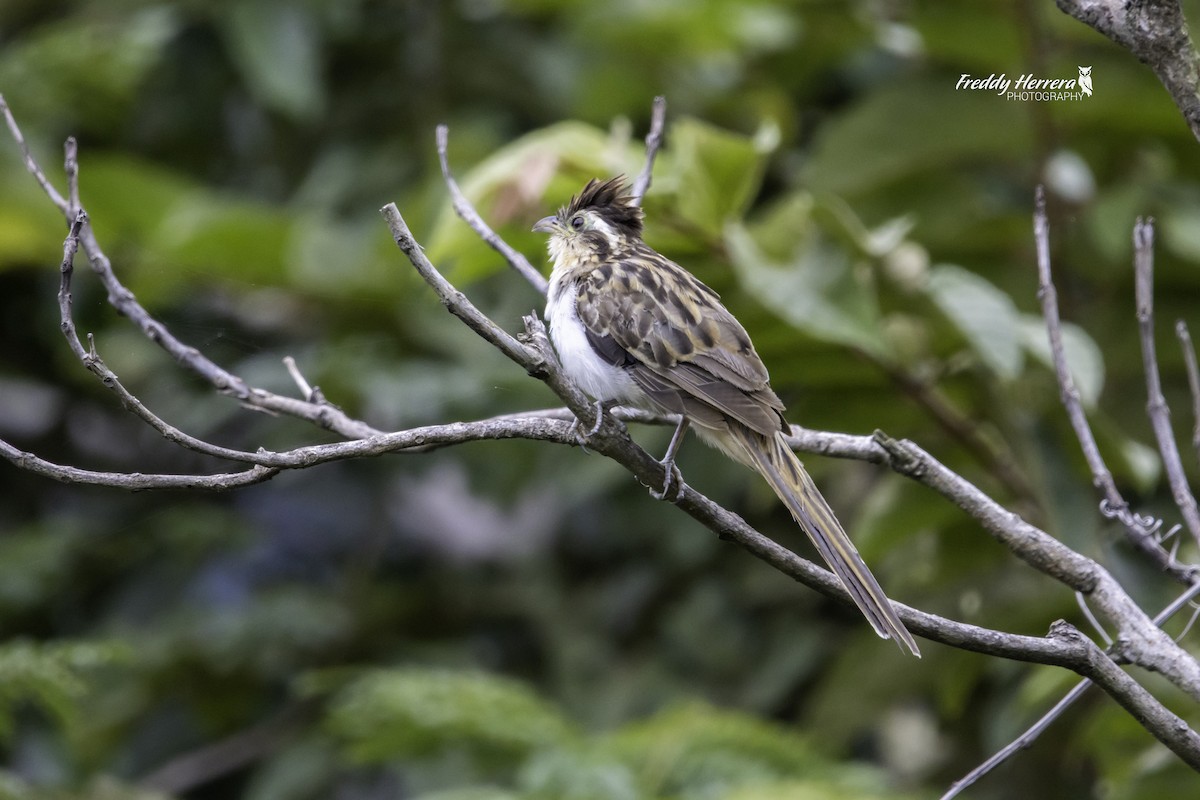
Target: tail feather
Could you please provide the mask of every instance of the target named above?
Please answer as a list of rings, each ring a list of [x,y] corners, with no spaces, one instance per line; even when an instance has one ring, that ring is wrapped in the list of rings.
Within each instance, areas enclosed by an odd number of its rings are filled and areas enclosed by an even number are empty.
[[[767,436],[737,423],[729,423],[730,432],[754,468],[761,473],[787,507],[796,521],[806,532],[821,555],[837,576],[880,637],[893,639],[902,649],[906,647],[915,656],[920,657],[919,649],[913,637],[903,624],[885,593],[865,563],[799,460],[788,446],[781,433]]]

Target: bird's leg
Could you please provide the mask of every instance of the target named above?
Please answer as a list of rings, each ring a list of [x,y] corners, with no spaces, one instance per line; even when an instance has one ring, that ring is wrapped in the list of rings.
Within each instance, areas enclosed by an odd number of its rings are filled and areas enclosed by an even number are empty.
[[[662,500],[666,499],[673,485],[676,487],[676,494],[673,502],[678,502],[682,485],[682,476],[675,462],[675,457],[681,445],[689,425],[688,417],[681,417],[668,446],[666,453],[659,463],[663,465],[666,473],[661,491],[650,488],[649,494],[656,500]]]
[[[603,423],[605,413],[607,409],[603,401],[597,400],[594,405],[596,419],[593,425],[585,432],[580,430],[581,426],[581,420],[576,416],[571,427],[571,432],[579,446],[586,454],[588,451],[586,445],[589,439],[599,431]]]

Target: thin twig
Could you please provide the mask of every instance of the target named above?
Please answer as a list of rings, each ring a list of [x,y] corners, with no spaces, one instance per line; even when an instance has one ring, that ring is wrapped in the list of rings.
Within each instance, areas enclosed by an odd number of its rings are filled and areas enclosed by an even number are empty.
[[[1090,679],[1084,679],[1070,690],[1067,694],[1029,728],[1007,745],[952,785],[939,800],[951,800],[1018,752],[1027,748],[1056,720],[1094,684]],[[1200,582],[1191,586],[1153,618],[1153,622],[1160,627],[1200,593]],[[1195,620],[1194,615],[1188,626]]]
[[[1039,185],[1036,190],[1033,226],[1039,282],[1038,294],[1047,331],[1052,359],[1062,402],[1092,476],[1093,485],[1102,493],[1101,508],[1105,515],[1117,519],[1123,524],[1128,540],[1139,550],[1153,561],[1157,567],[1183,584],[1189,584],[1196,578],[1196,568],[1177,564],[1153,536],[1158,526],[1146,524],[1146,519],[1131,512],[1100,452],[1066,359],[1056,288],[1052,279],[1049,243],[1049,227],[1043,187]]]
[[[1198,460],[1200,460],[1200,369],[1197,365],[1197,357],[1187,324],[1182,320],[1176,320],[1176,333],[1180,343],[1184,359],[1190,394],[1192,402],[1193,423],[1192,446]]]
[[[640,205],[651,184],[653,167],[659,150],[662,144],[666,113],[666,103],[665,96],[655,96],[652,107],[650,127],[645,139],[646,151],[644,167],[634,182],[631,193],[634,205]]]
[[[85,223],[80,234],[80,248],[86,255],[92,269],[106,289],[109,303],[178,362],[206,380],[219,392],[235,397],[245,406],[252,409],[295,416],[350,438],[364,438],[381,432],[364,422],[352,418],[331,404],[312,403],[280,395],[249,385],[241,378],[213,362],[198,350],[177,339],[163,323],[152,316],[117,278],[110,261],[100,246],[91,225]],[[78,210],[77,161],[75,144],[70,139],[66,145],[68,182],[72,184],[68,201],[54,188],[34,158],[8,106],[0,95],[0,110],[10,132],[22,153],[26,167],[50,200],[63,214],[69,226],[75,220]]]
[[[1112,638],[1108,633],[1092,611],[1083,594],[1079,592],[1074,593],[1078,605],[1085,618],[1104,642],[1106,646],[1112,645]]]
[[[34,157],[19,128],[13,115],[2,94],[0,94],[0,111],[3,115],[10,133],[20,149],[27,170],[34,178],[54,205],[70,220],[74,215],[68,203],[49,181]]]
[[[1170,412],[1161,388],[1154,336],[1153,294],[1154,244],[1154,222],[1152,218],[1138,218],[1133,230],[1136,308],[1147,391],[1147,411],[1157,442],[1173,497],[1186,527],[1196,541],[1200,543],[1200,509],[1188,485],[1170,421]]]
[[[448,158],[448,126],[443,124],[436,127],[436,146],[444,181],[451,197],[453,207],[457,215],[472,228],[483,241],[502,256],[508,264],[542,295],[546,294],[548,286],[547,279],[524,256],[509,245],[487,224],[462,191],[454,177],[450,168]]]
[[[58,295],[60,314],[60,328],[72,352],[85,368],[99,379],[104,386],[116,394],[125,408],[149,425],[166,440],[199,453],[241,463],[262,464],[259,454],[222,447],[191,436],[166,422],[152,412],[122,384],[118,377],[105,363],[98,354],[93,336],[88,333],[88,345],[86,349],[78,336],[73,316],[73,303],[71,287],[74,257],[79,248],[81,232],[88,222],[87,212],[80,208],[64,242],[63,258],[60,267],[60,284]],[[166,485],[175,486],[173,477]],[[144,480],[137,487],[147,488]]]
[[[310,398],[313,392],[312,386],[307,381],[299,369],[294,358],[289,355],[282,359],[286,369],[302,395],[306,400]]]
[[[263,482],[273,477],[280,472],[280,468],[256,466],[241,472],[204,475],[133,473],[118,473],[89,470],[53,463],[18,448],[4,440],[0,439],[0,456],[20,469],[65,483],[72,484],[92,485],[136,491],[171,489],[226,491]]]
[[[1009,759],[1018,752],[1027,748],[1056,720],[1072,705],[1084,695],[1093,684],[1090,680],[1084,679],[1078,683],[1046,713],[1018,737],[951,785],[947,792],[942,795],[940,800],[951,800]]]
[[[68,213],[76,213],[82,208],[80,198],[78,149],[77,140],[73,136],[67,138],[64,145],[64,170],[68,187]]]
[[[421,276],[435,291],[448,311],[456,316],[478,335],[498,349],[515,362],[529,370],[542,367],[539,355],[499,327],[468,300],[465,295],[446,280],[426,257],[423,250],[414,238],[395,203],[388,203],[380,211],[387,223],[397,245],[417,270]]]

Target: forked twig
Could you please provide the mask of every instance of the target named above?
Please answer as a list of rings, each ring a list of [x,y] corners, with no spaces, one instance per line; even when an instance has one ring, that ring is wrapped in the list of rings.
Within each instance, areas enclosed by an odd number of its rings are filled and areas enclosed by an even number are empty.
[[[1038,294],[1048,334],[1052,361],[1060,391],[1060,397],[1092,476],[1094,486],[1102,493],[1102,510],[1107,509],[1106,515],[1117,519],[1122,523],[1130,542],[1164,571],[1183,584],[1191,584],[1196,574],[1195,568],[1178,564],[1154,537],[1158,527],[1150,528],[1141,516],[1131,512],[1102,456],[1082,405],[1081,397],[1067,364],[1056,290],[1052,279],[1049,243],[1049,228],[1043,187],[1039,185],[1036,191],[1033,224],[1039,282]]]
[[[650,127],[645,139],[646,151],[644,167],[636,179],[631,190],[631,195],[634,199],[633,205],[640,205],[651,184],[653,168],[657,154],[662,143],[666,112],[666,102],[665,97],[660,95],[655,97],[653,102]]]
[[[449,192],[455,213],[489,246],[501,255],[507,263],[542,295],[546,294],[548,286],[547,280],[524,256],[509,245],[487,224],[462,191],[454,177],[448,163],[448,126],[441,124],[436,127],[436,145],[443,178]]]
[[[1048,711],[1018,737],[953,784],[938,800],[951,800],[1018,752],[1027,748],[1056,720],[1072,705],[1082,697],[1093,684],[1092,680],[1084,679],[1078,683]],[[1153,618],[1153,622],[1160,627],[1200,593],[1200,582],[1191,586]],[[1195,621],[1194,614],[1187,627]]]
[[[361,421],[352,418],[330,404],[319,404],[280,395],[250,385],[243,379],[215,363],[197,349],[181,341],[159,320],[152,316],[117,278],[109,259],[100,246],[91,225],[85,224],[80,231],[79,246],[86,256],[92,269],[106,289],[110,304],[140,329],[144,335],[173,357],[176,361],[209,382],[217,391],[235,397],[247,408],[296,416],[350,438],[365,438],[382,432]],[[66,170],[69,186],[67,199],[56,190],[34,158],[9,107],[0,95],[0,111],[14,140],[20,149],[27,169],[70,226],[79,211],[77,146],[72,138],[66,144]]]
[[[1147,391],[1147,411],[1157,442],[1174,500],[1181,513],[1184,524],[1195,540],[1200,543],[1200,510],[1187,482],[1178,448],[1170,422],[1170,412],[1161,388],[1154,335],[1153,292],[1154,246],[1154,220],[1150,218],[1138,218],[1133,232],[1136,308]]]

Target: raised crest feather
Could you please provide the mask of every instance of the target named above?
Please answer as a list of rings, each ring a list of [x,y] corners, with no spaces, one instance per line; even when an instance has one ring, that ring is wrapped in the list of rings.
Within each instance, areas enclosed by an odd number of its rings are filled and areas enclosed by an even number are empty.
[[[581,192],[573,198],[569,205],[560,211],[560,216],[564,221],[577,212],[591,210],[624,235],[640,238],[643,230],[643,210],[634,203],[634,198],[627,193],[624,176],[618,176],[605,181],[591,179]]]

